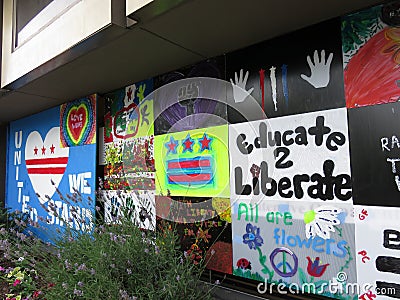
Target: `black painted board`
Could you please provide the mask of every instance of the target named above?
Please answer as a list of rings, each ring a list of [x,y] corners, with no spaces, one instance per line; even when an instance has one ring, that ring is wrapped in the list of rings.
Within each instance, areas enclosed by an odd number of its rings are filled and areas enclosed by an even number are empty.
[[[359,108],[349,109],[348,114],[349,121],[350,141],[351,165],[353,184],[353,198],[354,204],[363,205],[386,206],[400,206],[400,181],[398,186],[396,182],[399,178],[400,174],[400,160],[396,163],[396,159],[400,159],[400,103],[392,103]]]
[[[243,101],[228,92],[228,123],[235,123],[262,119],[262,85],[264,89],[264,111],[267,118],[289,115],[335,108],[345,107],[341,42],[340,19],[334,19],[292,33],[233,52],[226,55],[227,73],[227,80],[236,83],[235,72],[239,81],[243,82],[246,72],[249,72],[246,87],[247,92],[253,88],[251,95],[255,99],[256,103],[248,98]],[[321,72],[311,72],[309,63]],[[243,70],[242,80],[240,80],[240,70]],[[325,59],[322,59],[322,49],[325,53]],[[330,66],[328,62],[329,56],[332,56]],[[314,77],[309,78],[313,73]]]

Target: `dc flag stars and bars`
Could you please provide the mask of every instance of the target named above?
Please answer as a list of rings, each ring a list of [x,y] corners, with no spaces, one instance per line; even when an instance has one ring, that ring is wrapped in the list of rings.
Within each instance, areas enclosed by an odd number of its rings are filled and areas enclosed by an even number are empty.
[[[194,158],[176,159],[167,161],[167,173],[168,183],[171,184],[196,185],[203,184],[211,184],[213,181],[213,174],[212,161],[211,157],[196,157]]]

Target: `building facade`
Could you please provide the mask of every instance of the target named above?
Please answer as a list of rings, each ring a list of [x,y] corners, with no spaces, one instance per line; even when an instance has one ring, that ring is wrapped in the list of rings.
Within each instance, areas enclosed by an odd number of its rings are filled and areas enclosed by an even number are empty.
[[[256,1],[250,8],[237,1],[173,1],[169,2],[121,0],[37,1],[25,6],[21,1],[3,0],[2,73],[2,93],[1,100],[3,183],[6,206],[28,212],[34,220],[46,219],[49,231],[75,224],[66,224],[44,210],[47,205],[55,205],[67,220],[71,210],[79,210],[81,217],[90,220],[87,230],[92,230],[95,203],[89,201],[76,207],[67,204],[55,193],[54,186],[64,193],[79,192],[94,199],[99,177],[106,192],[104,210],[106,221],[112,223],[122,206],[135,205],[134,215],[145,229],[152,229],[160,218],[177,224],[183,250],[196,260],[207,258],[209,272],[215,278],[227,278],[224,286],[271,298],[262,283],[274,285],[274,296],[286,297],[278,288],[306,291],[305,299],[323,297],[338,299],[387,299],[400,297],[399,272],[396,254],[400,233],[397,222],[400,195],[398,121],[400,92],[400,2],[361,1],[340,5],[334,1],[323,3],[288,1],[272,4]],[[38,231],[44,241],[48,238]]]

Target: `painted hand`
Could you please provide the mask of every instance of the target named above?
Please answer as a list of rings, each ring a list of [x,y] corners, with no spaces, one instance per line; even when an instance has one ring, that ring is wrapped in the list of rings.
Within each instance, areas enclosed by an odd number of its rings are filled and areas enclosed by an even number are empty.
[[[329,83],[330,79],[330,67],[334,53],[330,53],[325,63],[325,50],[321,50],[321,60],[319,60],[318,53],[315,49],[314,56],[314,64],[311,60],[310,56],[307,56],[307,61],[311,71],[311,75],[307,76],[301,73],[301,78],[316,88],[322,88],[326,87]]]
[[[250,88],[247,92],[246,87],[247,81],[249,73],[248,70],[246,73],[243,79],[243,68],[242,70],[241,68],[239,77],[238,79],[238,75],[235,71],[235,84],[232,79],[230,79],[233,89],[233,94],[235,102],[236,103],[243,102],[246,98],[248,96],[251,94],[254,88]]]
[[[146,84],[142,84],[141,86],[140,84],[137,94],[137,96],[140,103],[144,98],[144,93],[146,88]]]

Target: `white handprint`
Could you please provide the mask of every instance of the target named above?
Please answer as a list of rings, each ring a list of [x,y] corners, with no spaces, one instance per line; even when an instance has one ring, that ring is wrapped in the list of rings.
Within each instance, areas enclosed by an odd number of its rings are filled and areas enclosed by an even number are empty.
[[[241,68],[239,77],[238,79],[238,75],[235,71],[235,84],[232,79],[230,79],[233,89],[233,94],[235,102],[236,103],[242,102],[251,94],[254,89],[253,87],[246,91],[246,86],[249,73],[248,70],[246,73],[243,79],[243,68],[242,70]]]
[[[318,53],[315,49],[314,56],[314,64],[311,60],[310,56],[307,56],[307,61],[311,71],[311,75],[307,76],[301,73],[301,78],[316,88],[322,88],[326,87],[329,83],[330,79],[330,67],[334,53],[330,53],[326,62],[325,61],[325,50],[321,50],[321,60],[319,60]]]

